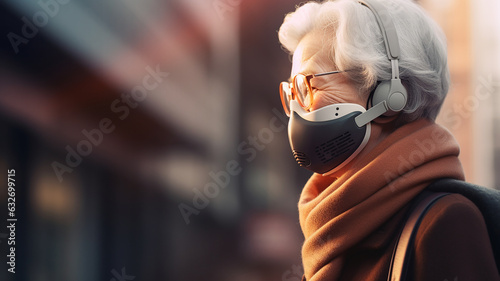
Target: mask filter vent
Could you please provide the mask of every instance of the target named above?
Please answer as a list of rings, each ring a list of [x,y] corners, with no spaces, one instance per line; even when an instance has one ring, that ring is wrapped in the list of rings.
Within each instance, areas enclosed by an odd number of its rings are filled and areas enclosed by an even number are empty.
[[[357,155],[365,145],[369,138],[370,126],[369,122],[366,126],[358,127],[354,119],[366,110],[362,107],[355,104],[339,104],[327,106],[308,113],[304,111],[296,101],[291,101],[292,111],[288,130],[290,143],[294,157],[300,166],[304,167],[316,173],[325,174],[333,172],[342,167]],[[339,116],[335,116],[338,112]]]
[[[293,150],[293,155],[295,159],[299,165],[304,167],[308,167],[311,163],[310,159],[308,158],[306,154],[295,150]]]
[[[322,163],[327,163],[332,160],[338,157],[344,153],[349,152],[355,144],[355,142],[352,136],[351,132],[345,132],[345,133],[330,140],[320,145],[315,148],[315,152],[318,157]]]

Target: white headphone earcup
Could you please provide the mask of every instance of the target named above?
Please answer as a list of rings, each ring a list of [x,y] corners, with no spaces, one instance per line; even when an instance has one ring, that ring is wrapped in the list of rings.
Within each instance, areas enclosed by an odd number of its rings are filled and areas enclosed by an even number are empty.
[[[375,105],[386,100],[387,100],[390,90],[390,81],[383,81],[379,83],[374,91],[372,98],[372,105]]]
[[[406,107],[407,99],[407,95],[406,90],[402,84],[401,85],[401,80],[397,79],[398,80],[386,81],[380,82],[374,91],[371,102],[371,105],[374,106],[384,101],[387,103],[388,111],[381,116],[393,116],[397,114]]]
[[[390,81],[383,81],[379,83],[374,91],[371,102],[371,106],[374,106],[384,101],[387,101],[389,96],[391,84]],[[385,113],[381,116],[391,116],[395,114],[396,113],[390,110]]]

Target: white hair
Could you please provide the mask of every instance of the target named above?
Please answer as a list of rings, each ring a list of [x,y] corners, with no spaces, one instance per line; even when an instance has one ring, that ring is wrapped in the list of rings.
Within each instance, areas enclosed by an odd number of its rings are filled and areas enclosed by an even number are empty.
[[[279,41],[292,55],[302,39],[308,34],[314,32],[323,32],[323,41],[317,44],[323,44],[330,53],[326,54],[333,69],[346,70],[353,70],[346,73],[347,77],[359,88],[360,94],[367,95],[374,89],[378,81],[391,80],[391,64],[388,58],[380,28],[372,11],[354,0],[331,0],[333,1],[310,2],[298,7],[296,11],[287,15],[279,31]],[[405,123],[424,118],[435,120],[449,88],[450,80],[447,62],[447,53],[446,40],[444,34],[438,25],[432,20],[420,6],[410,0],[380,0],[389,12],[397,30],[401,51],[399,63],[400,76],[408,92],[408,102],[401,115],[399,121]]]

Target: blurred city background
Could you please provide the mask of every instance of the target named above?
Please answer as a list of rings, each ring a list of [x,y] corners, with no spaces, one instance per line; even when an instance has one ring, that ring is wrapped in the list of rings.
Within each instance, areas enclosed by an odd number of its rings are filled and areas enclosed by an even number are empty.
[[[5,0],[0,5],[0,179],[3,184],[0,193],[0,280],[60,281],[115,280],[215,280],[222,281],[299,280],[302,236],[298,223],[297,204],[301,189],[311,174],[294,163],[288,143],[278,91],[279,82],[288,78],[291,62],[277,40],[277,32],[285,14],[304,1],[224,0]],[[456,135],[461,145],[461,157],[468,181],[493,188],[500,187],[500,84],[500,2],[496,0],[425,0],[420,2],[444,30],[448,38],[452,88],[438,121]],[[15,169],[16,191],[16,274],[7,273],[7,178],[9,169]]]

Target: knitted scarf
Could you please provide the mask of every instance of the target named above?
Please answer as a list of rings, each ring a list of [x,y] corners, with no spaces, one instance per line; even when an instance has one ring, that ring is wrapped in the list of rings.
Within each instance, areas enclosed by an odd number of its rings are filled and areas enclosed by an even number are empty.
[[[400,127],[375,147],[371,152],[361,159],[355,159],[351,169],[338,177],[332,177],[314,174],[305,185],[299,203],[300,224],[305,237],[302,254],[305,276],[308,281],[328,280],[333,281],[339,279],[347,251],[359,243],[405,206],[420,192],[434,180],[445,177],[464,180],[463,168],[458,158],[459,146],[453,136],[444,128],[427,120],[420,120]]]

